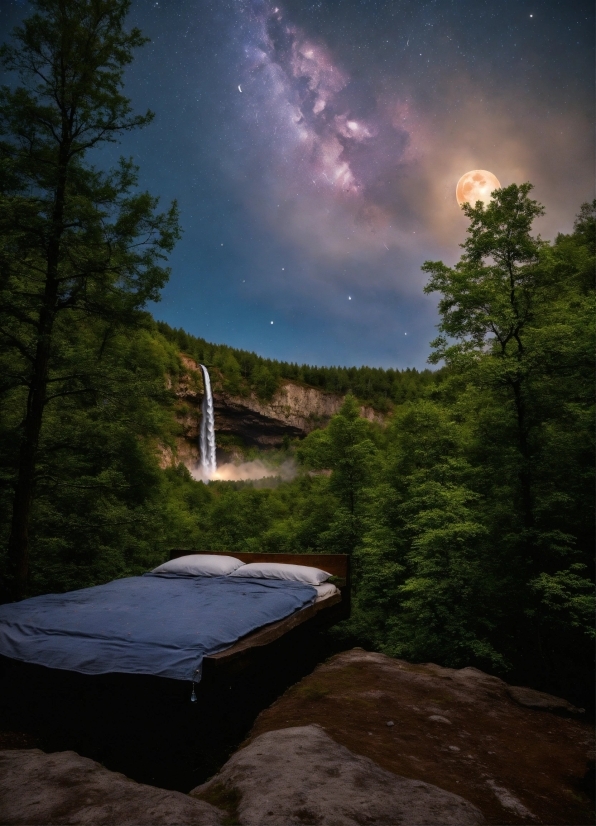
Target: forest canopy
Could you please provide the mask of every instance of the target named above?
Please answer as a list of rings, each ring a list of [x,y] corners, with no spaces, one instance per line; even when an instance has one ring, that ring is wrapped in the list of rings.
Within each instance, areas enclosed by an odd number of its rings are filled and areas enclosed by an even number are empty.
[[[278,388],[282,380],[289,380],[312,386],[325,391],[344,395],[349,393],[355,396],[363,403],[371,405],[380,411],[389,411],[393,404],[400,404],[418,395],[432,384],[441,381],[443,371],[426,369],[421,371],[411,368],[401,370],[389,368],[353,367],[300,365],[261,357],[255,353],[220,344],[214,344],[176,328],[172,328],[164,322],[157,321],[157,330],[168,340],[175,344],[179,350],[210,369],[215,367],[222,378],[222,389],[233,395],[246,395],[254,391],[260,399],[269,400]]]

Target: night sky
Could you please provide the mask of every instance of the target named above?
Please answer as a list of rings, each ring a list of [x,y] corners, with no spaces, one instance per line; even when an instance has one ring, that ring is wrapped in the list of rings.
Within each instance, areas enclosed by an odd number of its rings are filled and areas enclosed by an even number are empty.
[[[161,303],[152,308],[155,316],[198,336],[283,360],[321,364],[424,367],[435,332],[437,296],[424,296],[421,263],[428,258],[456,262],[467,224],[455,201],[455,186],[461,174],[476,168],[491,170],[503,184],[534,182],[534,196],[548,208],[538,228],[545,238],[570,229],[581,202],[594,198],[594,11],[592,1],[438,0],[288,0],[278,4],[245,0],[133,0],[130,20],[151,38],[126,74],[126,91],[139,111],[149,107],[157,113],[153,125],[127,138],[118,150],[140,164],[142,185],[165,200],[178,199],[184,236],[171,257],[172,274]],[[2,0],[0,15],[3,36],[27,8],[27,1]]]

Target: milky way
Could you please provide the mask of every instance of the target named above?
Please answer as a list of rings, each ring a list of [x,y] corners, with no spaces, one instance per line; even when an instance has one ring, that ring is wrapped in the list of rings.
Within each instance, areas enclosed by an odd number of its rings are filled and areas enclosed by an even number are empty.
[[[261,157],[266,144],[266,189],[260,204],[261,214],[290,239],[316,249],[322,255],[340,259],[360,254],[381,253],[403,238],[403,229],[412,223],[412,212],[400,198],[399,183],[417,155],[412,140],[413,124],[408,101],[382,98],[352,79],[323,41],[312,37],[292,22],[278,5],[247,3],[243,4],[242,47],[244,61],[240,64],[243,98],[239,103],[241,114]]]
[[[387,176],[389,167],[399,167],[410,141],[408,132],[390,112],[382,111],[376,101],[358,102],[358,93],[348,74],[339,67],[323,43],[313,41],[301,30],[286,19],[280,8],[262,6],[252,12],[260,45],[246,45],[248,90],[262,84],[272,103],[270,115],[276,123],[273,134],[285,131],[284,138],[292,149],[301,171],[310,172],[314,184],[348,195],[371,194]],[[262,111],[260,99],[252,108],[256,120]]]

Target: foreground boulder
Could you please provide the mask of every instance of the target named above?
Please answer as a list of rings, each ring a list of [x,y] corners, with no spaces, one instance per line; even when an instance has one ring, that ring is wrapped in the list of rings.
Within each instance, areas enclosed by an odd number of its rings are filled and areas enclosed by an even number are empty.
[[[263,733],[296,726],[320,725],[333,740],[356,754],[368,757],[391,774],[418,780],[460,796],[480,809],[488,822],[496,824],[538,823],[571,825],[593,823],[594,807],[589,795],[588,763],[593,756],[593,729],[579,709],[560,699],[538,692],[508,686],[505,682],[473,668],[450,669],[431,664],[412,664],[376,653],[355,649],[336,655],[290,689],[258,718],[249,737],[255,742]]]
[[[469,826],[486,822],[479,810],[460,797],[426,783],[397,776],[381,768],[370,759],[356,755],[332,740],[319,725],[309,725],[268,732],[258,737],[248,746],[235,753],[216,776],[190,793],[194,797],[227,806],[231,819],[247,826],[303,826],[308,823],[323,826],[384,826],[417,825]]]
[[[306,823],[321,826],[421,826],[427,824],[468,824],[486,822],[496,824],[585,824],[593,822],[593,804],[588,795],[587,756],[593,757],[593,732],[580,710],[559,699],[527,688],[513,687],[474,668],[449,669],[430,664],[415,665],[357,648],[335,656],[289,690],[257,719],[246,745],[231,758],[216,776],[187,795],[138,784],[72,752],[44,754],[17,733],[6,737],[0,755],[0,824],[130,824],[241,824],[245,826],[289,826]]]
[[[178,792],[164,790],[137,783],[120,774],[109,771],[94,761],[80,756],[71,751],[47,754],[37,749],[10,750],[0,751],[0,823],[33,826],[40,824],[87,824],[96,826],[135,826],[142,824],[161,826],[218,826],[223,813],[209,804]]]

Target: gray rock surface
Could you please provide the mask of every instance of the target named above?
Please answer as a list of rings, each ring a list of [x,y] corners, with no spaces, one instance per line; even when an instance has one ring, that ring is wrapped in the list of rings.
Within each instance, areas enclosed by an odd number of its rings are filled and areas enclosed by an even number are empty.
[[[585,710],[576,707],[564,699],[539,691],[526,687],[508,685],[506,689],[511,698],[521,705],[526,707],[573,715],[583,715]]]
[[[25,824],[29,826],[57,824],[87,824],[95,826],[130,826],[156,824],[163,826],[218,826],[223,813],[204,801],[193,799],[184,794],[160,789],[137,783],[71,751],[47,754],[37,749],[0,750],[0,824]]]
[[[309,823],[318,826],[426,826],[432,824],[444,826],[465,826],[485,822],[481,812],[465,799],[430,784],[401,777],[384,770],[370,759],[356,755],[330,738],[321,726],[314,724],[267,732],[233,755],[217,775],[189,793],[195,797],[216,800],[225,797],[236,802],[238,821],[243,826],[302,826]]]

